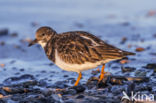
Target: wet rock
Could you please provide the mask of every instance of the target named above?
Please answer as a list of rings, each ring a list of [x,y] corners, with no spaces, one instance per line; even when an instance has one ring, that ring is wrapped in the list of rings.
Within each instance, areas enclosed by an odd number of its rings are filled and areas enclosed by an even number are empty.
[[[124,72],[132,72],[133,71],[137,69],[133,67],[121,67],[123,73]]]
[[[64,81],[58,81],[56,82],[50,87],[55,88],[61,88],[62,89],[68,87],[67,83],[66,85]]]
[[[35,79],[32,75],[27,74],[17,77],[11,77],[3,81],[3,84],[8,86],[13,85],[21,85],[22,84],[24,86],[31,85],[35,85],[36,84],[36,80]]]
[[[74,84],[76,82],[75,78],[69,78],[66,80],[72,83],[70,84]]]
[[[150,55],[156,56],[156,53],[155,52],[151,52]]]
[[[140,77],[146,77],[146,72],[141,70],[137,70],[136,72],[135,70],[135,76]]]
[[[78,92],[74,89],[66,89],[59,92],[63,95],[76,95],[77,93]]]
[[[10,34],[12,37],[17,37],[18,35],[19,34],[15,32]]]
[[[127,40],[127,38],[125,37],[123,37],[120,43],[121,44],[125,44]]]
[[[138,52],[141,52],[145,50],[145,48],[140,47],[136,48],[137,53]]]
[[[34,27],[39,26],[39,23],[37,22],[33,22],[30,24]]]
[[[127,77],[125,78],[129,81],[142,82],[148,82],[149,80],[149,78],[147,77]]]
[[[68,75],[64,75],[63,77],[70,77]]]
[[[97,85],[98,81],[99,78],[95,77],[90,77],[92,78],[89,78],[86,84],[89,89],[96,87],[94,86]]]
[[[5,42],[4,41],[0,41],[0,45],[3,46],[5,45]]]
[[[17,61],[13,60],[9,62],[11,63],[9,64],[13,64]]]
[[[24,70],[24,68],[19,69],[22,73]]]
[[[77,96],[76,99],[81,99],[85,97],[85,96],[80,94],[80,95]]]
[[[79,28],[83,28],[85,26],[81,23],[76,22],[75,25],[75,26]]]
[[[124,22],[120,25],[127,26],[131,25],[130,24],[129,22]]]
[[[40,81],[39,79],[38,86],[45,87],[47,86],[47,84],[46,80],[42,79]]]
[[[4,97],[1,93],[0,95],[0,99]]]
[[[156,14],[156,10],[150,10],[147,14],[147,16],[155,16]]]
[[[0,29],[0,36],[3,36],[8,35],[9,31],[8,29]]]
[[[23,93],[29,92],[29,89],[25,88],[15,87],[2,87],[2,89],[6,92],[10,94]]]
[[[100,73],[100,69],[99,68],[95,70],[92,70],[91,74],[96,75]]]
[[[112,84],[119,84],[119,85],[123,84],[123,83],[122,79],[112,78],[110,80],[111,85]]]
[[[156,63],[152,63],[148,64],[145,66],[144,67],[144,68],[151,69],[156,69]]]
[[[85,91],[85,87],[81,85],[76,86],[69,88],[72,89],[76,90],[77,93],[80,93]]]
[[[41,73],[46,73],[46,71],[44,70],[42,70]]]
[[[149,85],[148,85],[138,84],[140,85],[136,85],[135,90],[137,92],[142,91],[146,91],[146,90],[150,92],[152,91],[152,87]]]
[[[121,64],[125,64],[131,62],[129,60],[125,59],[124,59],[120,61]]]
[[[5,64],[0,64],[0,67],[4,68],[5,66]]]
[[[20,73],[18,72],[13,75],[20,75]]]

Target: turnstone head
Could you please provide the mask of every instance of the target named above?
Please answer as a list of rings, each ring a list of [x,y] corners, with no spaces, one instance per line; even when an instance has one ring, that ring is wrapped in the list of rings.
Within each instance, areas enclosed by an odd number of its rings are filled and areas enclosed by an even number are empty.
[[[75,86],[77,86],[82,75],[81,76],[81,71],[92,69],[100,65],[103,65],[99,81],[100,81],[103,79],[104,75],[104,69],[105,63],[115,60],[120,59],[129,55],[134,55],[134,53],[128,52],[115,47],[106,43],[102,40],[95,36],[87,32],[81,31],[74,31],[57,34],[56,31],[49,27],[40,27],[36,32],[36,39],[32,41],[29,45],[30,46],[36,43],[38,43],[43,47],[48,58],[59,67],[64,70],[71,71],[79,73],[79,76],[75,84]]]

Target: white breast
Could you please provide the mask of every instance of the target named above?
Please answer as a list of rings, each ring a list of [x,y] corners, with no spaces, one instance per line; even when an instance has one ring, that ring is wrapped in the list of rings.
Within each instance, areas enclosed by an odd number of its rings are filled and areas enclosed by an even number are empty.
[[[101,61],[95,63],[87,62],[86,62],[83,64],[73,64],[64,62],[59,56],[57,52],[57,50],[55,50],[55,64],[62,69],[68,71],[78,72],[78,73],[82,71],[90,69],[94,69],[95,68],[103,63],[107,63],[108,62],[113,60]]]

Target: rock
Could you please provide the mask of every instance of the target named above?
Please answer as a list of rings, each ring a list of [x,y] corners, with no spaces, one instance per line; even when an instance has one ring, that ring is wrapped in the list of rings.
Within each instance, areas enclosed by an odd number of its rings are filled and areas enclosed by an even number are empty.
[[[17,37],[18,35],[19,34],[15,32],[10,34],[12,37]]]
[[[121,44],[126,44],[124,43],[128,40],[127,39],[126,37],[123,37],[120,43]]]
[[[156,63],[152,63],[148,64],[145,66],[144,67],[144,68],[151,69],[156,69]]]
[[[81,23],[76,22],[75,25],[75,26],[79,28],[83,28],[85,26]]]
[[[141,82],[148,82],[149,80],[149,78],[147,77],[126,77],[126,80],[130,81]]]
[[[147,14],[147,16],[155,16],[156,14],[156,10],[150,10]]]
[[[77,91],[74,89],[66,89],[60,92],[62,95],[73,95],[77,94]]]
[[[127,26],[131,25],[130,24],[129,22],[124,22],[120,25]]]
[[[123,73],[124,72],[132,72],[133,71],[137,69],[133,67],[121,67]]]
[[[140,47],[136,48],[137,53],[138,52],[141,52],[145,50],[144,48]]]
[[[155,52],[151,52],[150,55],[156,56],[156,53]]]
[[[55,82],[51,87],[54,88],[61,88],[62,89],[68,87],[68,85],[66,85],[64,81],[59,81]]]
[[[4,68],[5,66],[5,64],[0,64],[0,67]]]
[[[34,27],[39,26],[39,23],[37,22],[33,22],[30,24]]]
[[[146,72],[141,70],[137,70],[136,72],[135,70],[135,76],[140,77],[146,77]]]
[[[42,79],[40,81],[39,79],[38,86],[44,87],[42,86],[46,87],[47,85],[47,84],[46,80]]]
[[[0,29],[0,36],[3,36],[8,35],[9,31],[8,29]]]
[[[81,99],[85,97],[85,96],[80,94],[80,95],[77,96],[76,99]]]
[[[92,70],[91,74],[96,75],[100,73],[100,69],[99,68],[95,70]]]
[[[18,70],[22,71],[20,72],[22,72],[26,69],[22,68]]]
[[[85,87],[81,85],[76,86],[70,88],[76,90],[77,93],[84,92],[85,91]]]
[[[10,64],[14,64],[16,61],[15,60],[11,60],[10,63]]]
[[[120,64],[125,64],[131,62],[129,60],[125,59],[121,60],[120,59]]]
[[[3,84],[7,86],[9,86],[14,85],[12,86],[17,85],[27,86],[30,85],[35,85],[37,83],[35,79],[32,75],[27,74],[17,77],[11,77],[3,81]]]
[[[4,97],[1,93],[0,95],[0,99],[2,99]]]
[[[68,75],[64,75],[63,77],[70,77]]]
[[[10,94],[23,93],[29,92],[29,89],[25,88],[13,87],[2,87],[2,89],[6,92]]]
[[[4,41],[0,41],[0,45],[3,46],[5,45],[5,42]]]

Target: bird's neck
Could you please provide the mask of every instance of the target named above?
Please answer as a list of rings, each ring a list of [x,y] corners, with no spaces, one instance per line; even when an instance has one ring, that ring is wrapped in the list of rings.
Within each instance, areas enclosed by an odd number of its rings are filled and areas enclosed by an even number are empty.
[[[56,38],[54,37],[50,39],[47,43],[43,44],[45,52],[48,58],[54,62],[55,62],[55,46]]]
[[[47,44],[47,42],[39,41],[38,43],[43,47],[41,48],[45,48]]]

